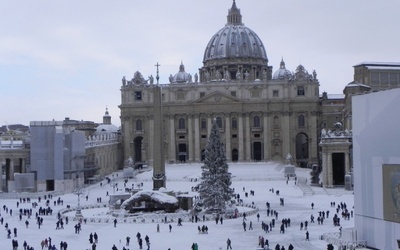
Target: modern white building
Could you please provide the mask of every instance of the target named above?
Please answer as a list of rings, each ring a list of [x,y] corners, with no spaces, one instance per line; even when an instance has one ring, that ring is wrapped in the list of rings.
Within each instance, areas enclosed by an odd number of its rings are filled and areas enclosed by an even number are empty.
[[[353,147],[355,214],[355,224],[357,232],[357,238],[360,240],[367,240],[367,245],[379,249],[399,249],[398,242],[400,239],[400,111],[398,107],[400,102],[400,89],[395,89],[360,95],[352,97],[353,133]]]

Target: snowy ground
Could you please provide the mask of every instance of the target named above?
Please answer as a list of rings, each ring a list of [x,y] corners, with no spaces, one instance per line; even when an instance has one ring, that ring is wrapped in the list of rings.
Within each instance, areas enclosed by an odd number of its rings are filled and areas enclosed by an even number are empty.
[[[195,223],[184,221],[183,226],[178,227],[176,222],[171,223],[172,227],[172,233],[168,228],[169,224],[159,223],[160,215],[147,216],[146,222],[126,223],[118,222],[115,228],[112,222],[113,218],[107,213],[108,209],[100,208],[81,211],[88,220],[87,224],[83,224],[81,234],[75,234],[74,229],[75,221],[70,220],[68,225],[64,225],[64,229],[56,230],[57,212],[69,205],[74,208],[77,204],[77,194],[68,194],[60,197],[65,203],[54,207],[53,202],[58,197],[54,197],[50,204],[54,212],[52,216],[44,216],[44,225],[39,229],[35,222],[35,216],[30,218],[24,217],[20,222],[18,210],[22,208],[32,208],[31,204],[23,203],[17,208],[17,200],[0,199],[1,215],[4,219],[3,228],[6,222],[12,230],[16,227],[19,235],[8,240],[5,229],[0,235],[0,250],[12,250],[11,239],[17,239],[19,244],[19,249],[23,249],[22,245],[25,241],[36,250],[41,249],[40,242],[47,237],[51,237],[53,243],[59,249],[60,241],[67,241],[68,249],[77,250],[92,249],[89,240],[89,234],[96,232],[100,238],[96,250],[110,250],[114,243],[119,250],[124,247],[127,235],[131,238],[130,246],[125,248],[132,250],[139,249],[136,239],[136,235],[139,231],[143,237],[149,235],[152,250],[188,250],[195,241],[198,245],[200,250],[213,250],[226,249],[226,239],[231,238],[233,249],[244,250],[257,250],[259,235],[269,240],[270,246],[273,250],[278,243],[288,249],[289,244],[293,245],[294,249],[315,250],[326,249],[327,242],[320,240],[320,236],[325,233],[338,233],[340,228],[333,226],[332,219],[337,210],[329,204],[334,201],[336,205],[342,202],[346,203],[349,210],[353,210],[353,193],[342,189],[327,190],[317,187],[305,190],[308,195],[304,195],[303,190],[291,179],[287,184],[283,174],[283,166],[275,163],[230,163],[229,170],[233,176],[233,186],[245,203],[249,204],[253,202],[259,209],[260,221],[257,221],[256,213],[247,217],[247,226],[251,220],[254,230],[243,231],[242,218],[224,220],[222,225],[212,220]],[[190,179],[199,178],[201,171],[200,164],[175,164],[166,166],[167,184],[167,189],[177,191],[191,191],[191,187],[197,185]],[[112,194],[116,192],[111,185],[97,183],[85,189],[89,199],[81,198],[81,205],[97,204],[97,198],[101,197],[104,204],[108,201],[106,193]],[[310,221],[310,216],[318,217],[318,212],[330,210],[330,215],[321,226],[316,223],[309,223],[308,230],[310,237],[310,241],[305,240],[305,230],[300,230],[300,222]],[[261,221],[269,223],[273,217],[267,216],[266,205],[267,201],[271,204],[271,208],[277,211],[279,216],[275,227],[269,234],[261,230]],[[129,181],[127,187],[133,184],[143,183],[145,189],[152,189],[151,171],[140,174]],[[291,226],[287,228],[284,234],[278,233],[282,218],[291,218]],[[309,178],[309,169],[302,169],[296,168],[296,173],[299,179]],[[354,227],[353,218],[347,220],[341,219],[341,225],[344,229]],[[108,223],[96,223],[90,222],[90,218],[112,218]],[[209,234],[198,234],[198,225],[207,225],[209,229]],[[118,182],[118,187],[123,187],[123,178],[118,178],[114,175],[113,183]],[[243,188],[248,192],[254,190],[255,195],[246,197]],[[39,207],[45,207],[43,199],[32,213],[35,214]],[[13,211],[12,215],[6,213],[3,209],[4,205]],[[279,196],[269,191],[272,188],[281,192]],[[284,198],[284,206],[280,206],[280,198]],[[24,225],[27,218],[30,223],[28,228]],[[158,222],[160,226],[160,232],[156,232]],[[119,172],[117,177],[122,177],[122,172]],[[310,207],[314,203],[314,210]],[[155,222],[151,222],[152,216]],[[147,249],[144,243],[143,249]]]

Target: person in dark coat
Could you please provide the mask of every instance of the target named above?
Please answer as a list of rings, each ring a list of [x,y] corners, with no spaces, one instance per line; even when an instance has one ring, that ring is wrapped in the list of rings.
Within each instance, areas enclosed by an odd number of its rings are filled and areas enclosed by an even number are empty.
[[[227,250],[230,249],[232,249],[231,242],[231,241],[228,237],[227,242]]]

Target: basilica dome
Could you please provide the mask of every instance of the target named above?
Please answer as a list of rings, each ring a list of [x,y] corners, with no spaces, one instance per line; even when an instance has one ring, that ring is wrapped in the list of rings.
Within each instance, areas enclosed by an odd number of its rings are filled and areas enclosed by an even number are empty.
[[[279,79],[290,79],[294,76],[293,75],[290,70],[286,69],[285,64],[285,63],[282,58],[281,64],[280,62],[280,67],[274,74],[272,79],[276,80]]]
[[[267,60],[267,55],[263,43],[256,33],[242,23],[242,17],[239,10],[234,1],[232,7],[229,12],[227,24],[215,34],[213,35],[208,44],[205,51],[203,61],[225,58],[250,57]]]
[[[266,50],[261,40],[255,32],[242,23],[242,16],[240,11],[237,7],[234,0],[232,6],[228,11],[227,22],[225,26],[212,36],[208,43],[204,53],[202,70],[203,74],[203,80],[209,81],[228,80],[245,80],[241,77],[236,77],[237,74],[243,77],[247,71],[250,75],[247,80],[254,80],[258,79],[271,78],[272,68],[268,66],[268,60]],[[218,80],[219,74],[223,76]]]
[[[170,83],[181,83],[192,82],[192,77],[190,73],[185,72],[185,68],[182,62],[179,68],[179,72],[177,73],[172,77],[170,75]]]

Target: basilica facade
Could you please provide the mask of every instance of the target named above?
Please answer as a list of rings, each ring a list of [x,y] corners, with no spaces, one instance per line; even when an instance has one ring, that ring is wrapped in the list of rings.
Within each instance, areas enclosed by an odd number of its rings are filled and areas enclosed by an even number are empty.
[[[293,162],[301,166],[307,166],[318,163],[318,139],[321,110],[319,94],[319,83],[316,72],[309,73],[301,64],[293,71],[286,69],[283,58],[276,72],[269,64],[267,53],[262,41],[255,32],[243,24],[241,12],[234,1],[228,12],[227,23],[212,36],[204,51],[203,66],[193,76],[185,71],[183,62],[179,67],[179,71],[169,76],[169,83],[164,84],[156,82],[151,78],[146,80],[139,71],[130,79],[122,78],[121,95],[121,130],[123,137],[124,159],[131,157],[138,164],[152,164],[154,157],[158,152],[153,152],[153,136],[154,120],[153,93],[155,84],[162,86],[162,100],[164,152],[165,162],[200,162],[204,157],[204,151],[212,123],[216,122],[220,128],[221,136],[224,143],[228,161],[255,161],[284,160],[289,153]]]

